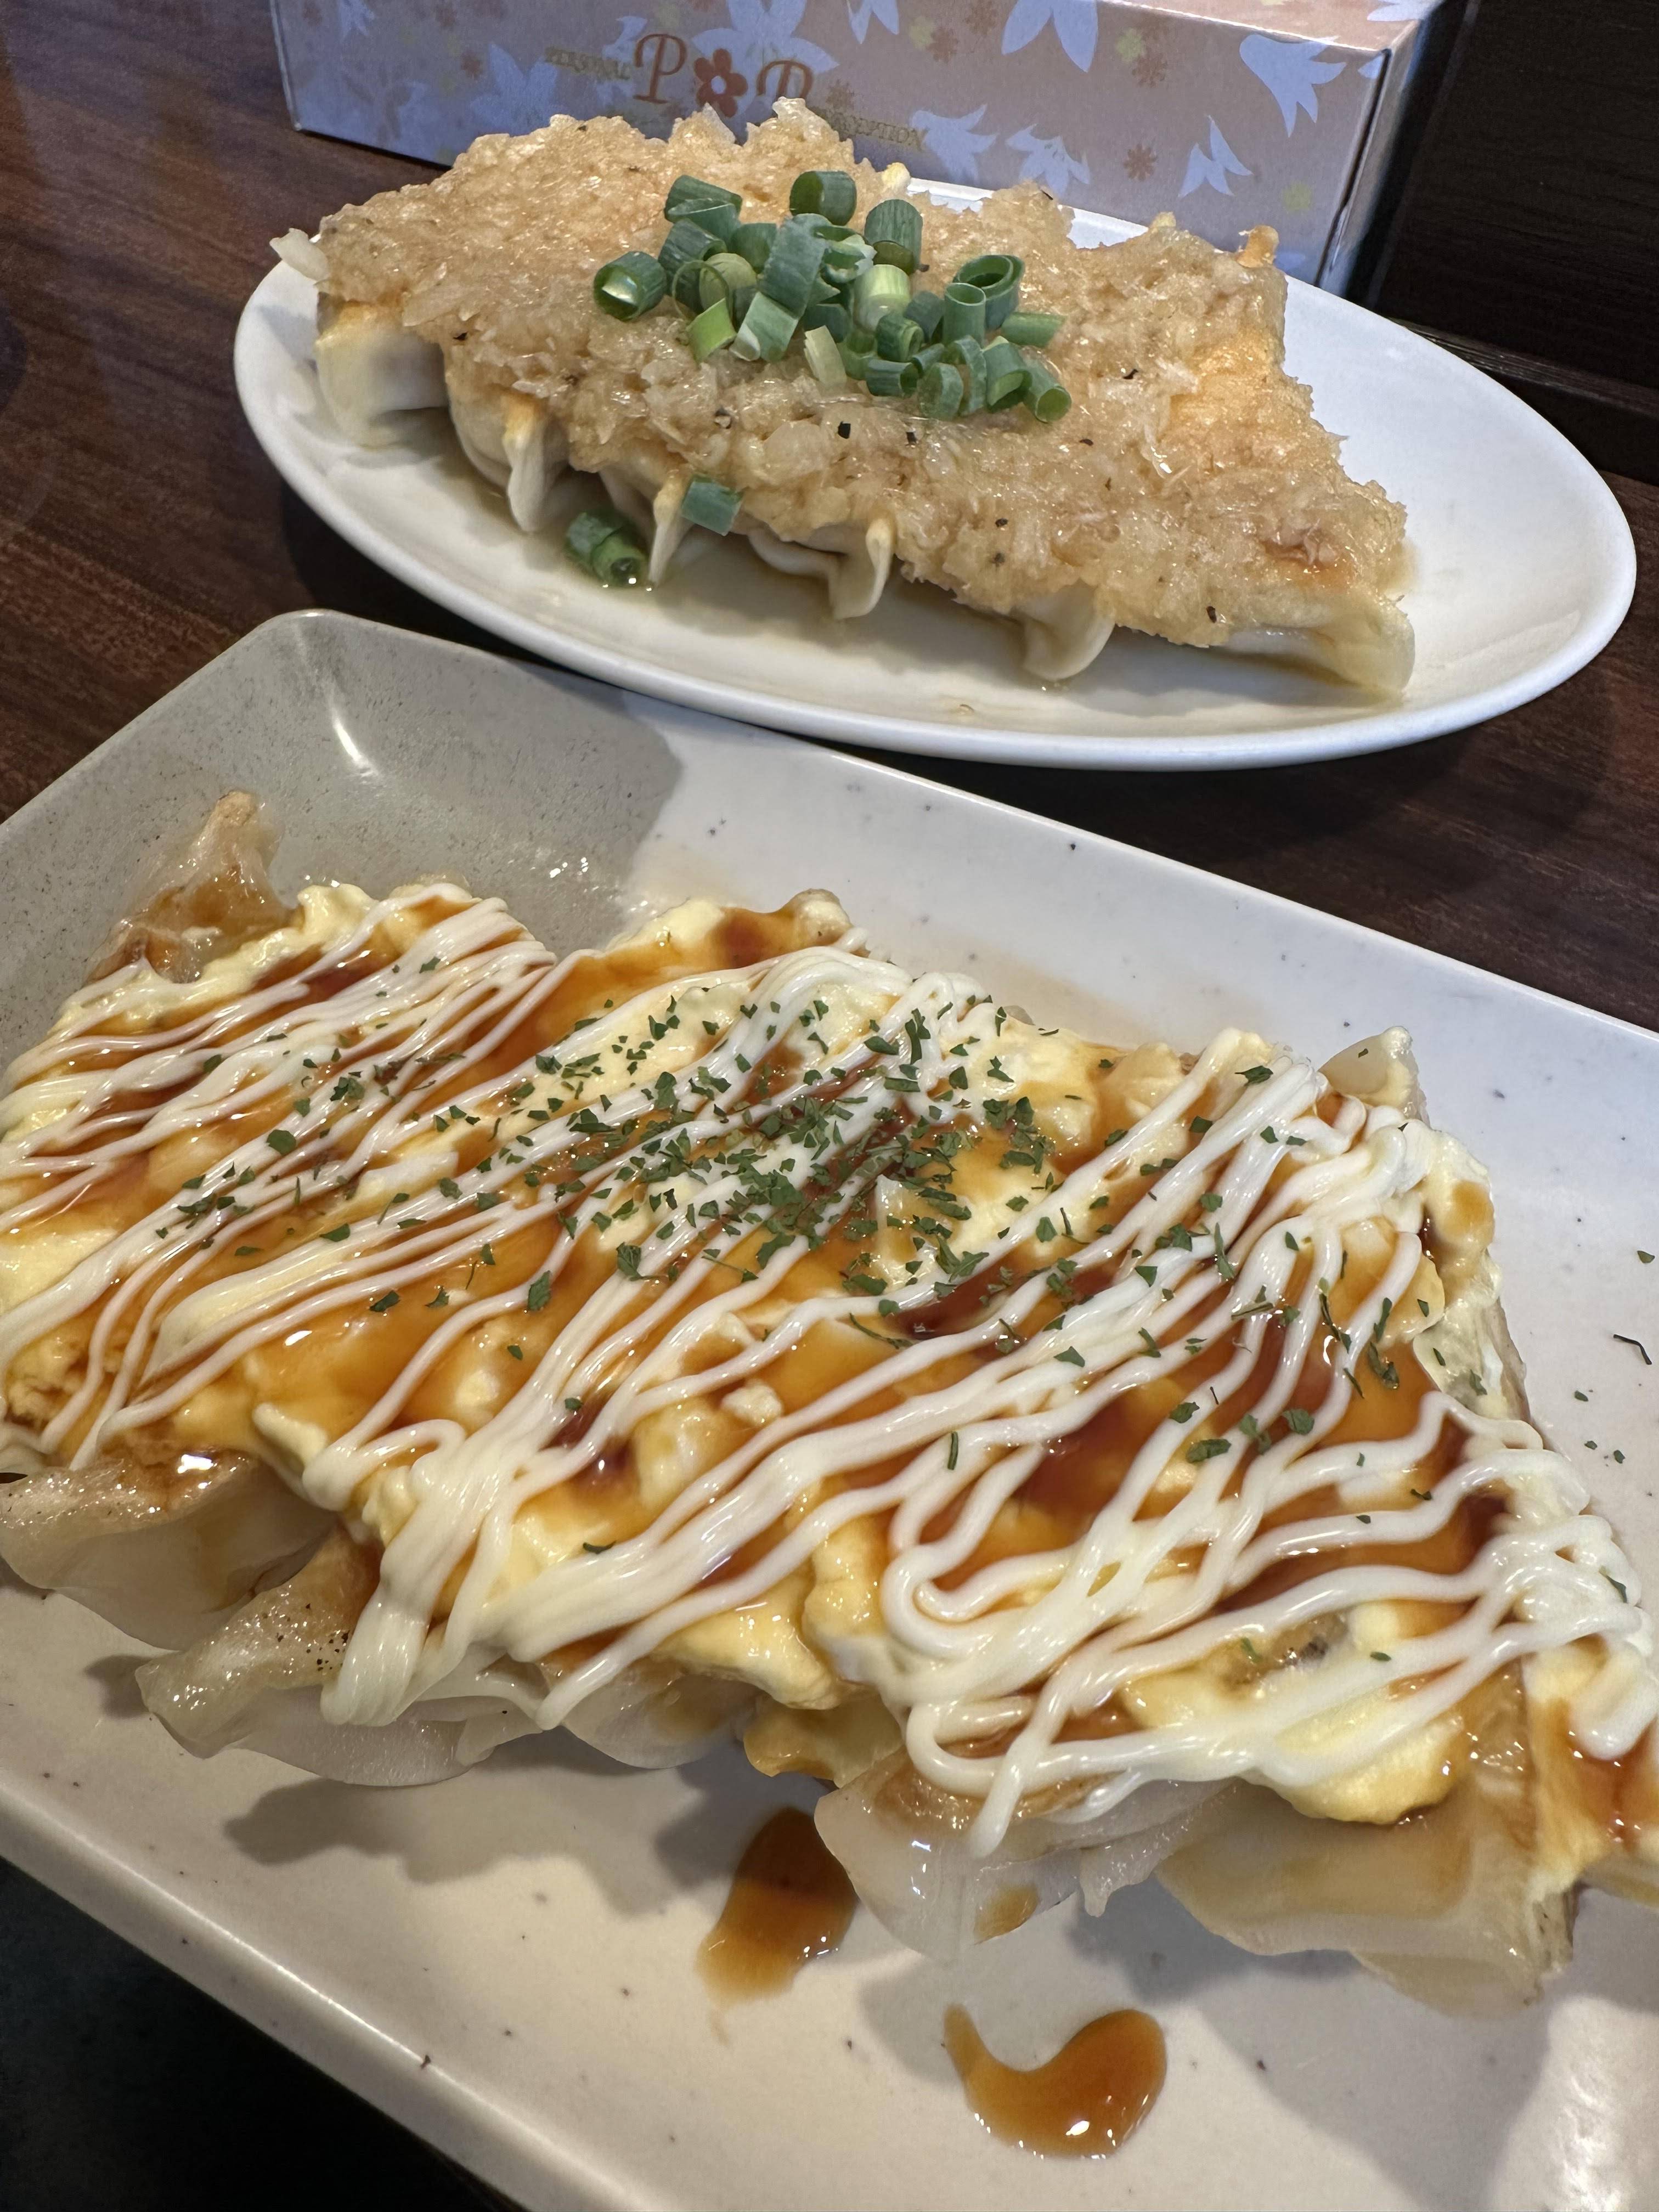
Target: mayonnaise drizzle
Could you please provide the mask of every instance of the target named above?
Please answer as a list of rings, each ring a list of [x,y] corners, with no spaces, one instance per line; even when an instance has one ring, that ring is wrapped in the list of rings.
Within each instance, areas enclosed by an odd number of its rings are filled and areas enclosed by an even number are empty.
[[[1370,1346],[1417,1358],[1398,1317],[1425,1253],[1425,1186],[1444,1139],[1394,1109],[1338,1100],[1310,1063],[1224,1030],[1136,1123],[1017,1213],[1000,1199],[963,1231],[983,1252],[912,1238],[921,1260],[826,1288],[789,1285],[809,1240],[766,1236],[818,1128],[820,1170],[884,1142],[902,1114],[915,1139],[956,1127],[975,1137],[1012,1105],[996,1055],[1006,1018],[963,975],[908,975],[843,941],[647,986],[503,1071],[501,1050],[573,975],[491,902],[440,884],[348,908],[298,966],[222,997],[131,968],[76,995],[49,1039],[15,1063],[0,1112],[0,1235],[42,1231],[167,1139],[260,1122],[244,1141],[229,1129],[197,1197],[178,1193],[0,1316],[0,1375],[52,1329],[91,1316],[86,1370],[40,1434],[43,1449],[88,1467],[293,1332],[422,1291],[506,1234],[537,1231],[541,1304],[599,1242],[618,1256],[495,1412],[475,1425],[405,1414],[424,1377],[488,1325],[537,1309],[525,1274],[459,1294],[375,1399],[299,1470],[309,1496],[357,1521],[375,1484],[396,1475],[408,1502],[325,1708],[335,1721],[379,1723],[502,1656],[522,1663],[488,1677],[549,1727],[677,1632],[760,1599],[855,1519],[888,1516],[878,1629],[824,1638],[840,1675],[879,1691],[922,1774],[980,1802],[974,1842],[992,1849],[1028,1794],[1062,1785],[1082,1819],[1153,1778],[1202,1780],[1247,1773],[1292,1790],[1355,1771],[1426,1726],[1504,1663],[1590,1638],[1610,1656],[1574,1709],[1575,1731],[1599,1757],[1627,1751],[1659,1708],[1636,1576],[1570,1468],[1527,1426],[1426,1389],[1410,1434],[1364,1445],[1334,1439]],[[524,1509],[621,1452],[647,1418],[763,1381],[813,1328],[840,1320],[893,1348],[749,1435],[611,1548],[508,1573]],[[1227,1359],[1153,1429],[1076,1542],[971,1565],[998,1516],[1057,1447],[1141,1385],[1174,1382],[1224,1342]],[[1093,1735],[1071,1725],[1183,1669],[1214,1692],[1218,1654],[1285,1650],[1310,1622],[1325,1625],[1316,1659],[1291,1657],[1171,1717]],[[1455,1573],[1346,1553],[1427,1542],[1480,1495],[1503,1505],[1475,1555]],[[254,1237],[309,1204],[337,1206],[350,1231],[219,1273],[224,1236]],[[1313,1289],[1341,1278],[1348,1235],[1370,1223],[1393,1236],[1387,1267],[1339,1328]],[[860,1171],[823,1175],[812,1233],[820,1243],[855,1209],[929,1205]],[[1371,1650],[1355,1626],[1418,1598],[1455,1613]],[[986,1293],[969,1317],[914,1340],[902,1331],[969,1279]],[[1024,1249],[1039,1213],[1069,1228],[1061,1273],[1035,1247],[1008,1283],[992,1272]],[[1266,1600],[1242,1600],[1276,1564],[1314,1550],[1317,1568]],[[1401,1486],[1450,1438],[1451,1463],[1425,1493]],[[460,1165],[474,1126],[495,1138],[484,1163]],[[708,1261],[762,1242],[729,1279]],[[386,930],[412,940],[393,962],[373,949]],[[1332,1356],[1320,1401],[1303,1410],[1322,1352]],[[684,1157],[660,1194],[668,1139]]]

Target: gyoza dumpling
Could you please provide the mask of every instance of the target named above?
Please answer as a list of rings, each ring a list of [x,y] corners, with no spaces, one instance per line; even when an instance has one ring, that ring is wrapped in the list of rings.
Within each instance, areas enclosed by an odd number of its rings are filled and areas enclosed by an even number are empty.
[[[1020,625],[1032,672],[1060,678],[1085,667],[1119,625],[1206,648],[1289,655],[1383,696],[1401,691],[1413,666],[1413,633],[1395,599],[1404,580],[1404,514],[1377,485],[1354,483],[1284,362],[1285,288],[1267,231],[1226,255],[1161,217],[1139,239],[1088,251],[1070,243],[1066,214],[1034,185],[995,195],[970,212],[938,207],[922,195],[927,285],[984,253],[1017,255],[1025,270],[1021,302],[1065,319],[1045,357],[1072,397],[1063,421],[1039,422],[1020,404],[945,421],[857,383],[821,383],[798,352],[751,361],[730,346],[696,360],[672,306],[618,322],[594,303],[595,272],[629,251],[653,254],[665,244],[665,195],[681,172],[738,195],[749,226],[785,218],[800,173],[843,170],[857,185],[856,225],[878,200],[909,191],[902,170],[873,171],[799,102],[782,101],[740,148],[709,112],[678,124],[667,143],[645,138],[621,118],[558,119],[522,138],[481,137],[446,175],[332,215],[300,258],[319,283],[319,368],[356,335],[364,351],[360,378],[325,372],[346,392],[342,422],[380,434],[421,374],[482,408],[486,392],[544,410],[576,469],[625,476],[651,502],[701,477],[742,495],[738,526],[764,559],[823,576],[835,614],[854,617],[875,604],[890,567]],[[684,536],[672,507],[652,515],[659,580]],[[358,386],[386,380],[380,410],[366,409]],[[469,453],[483,447],[456,415]]]
[[[957,973],[914,973],[873,955],[824,892],[764,914],[693,900],[603,951],[554,954],[494,901],[439,881],[375,896],[338,883],[274,899],[247,800],[228,805],[11,1078],[0,1112],[0,1383],[8,1421],[0,1558],[184,1649],[143,1669],[149,1705],[197,1751],[241,1741],[331,1774],[382,1784],[438,1779],[524,1729],[564,1727],[635,1765],[672,1764],[738,1735],[757,1768],[822,1775],[819,1829],[871,1905],[906,1942],[946,1958],[1080,1889],[1091,1909],[1154,1872],[1206,1923],[1249,1948],[1344,1948],[1413,1994],[1455,2010],[1522,2002],[1565,1957],[1581,1880],[1651,1899],[1659,1875],[1658,1679],[1638,1576],[1569,1464],[1531,1427],[1499,1301],[1485,1173],[1426,1118],[1404,1031],[1365,1039],[1326,1066],[1234,1029],[1194,1055],[1042,1030]],[[189,1524],[199,1510],[229,1577],[190,1578]]]

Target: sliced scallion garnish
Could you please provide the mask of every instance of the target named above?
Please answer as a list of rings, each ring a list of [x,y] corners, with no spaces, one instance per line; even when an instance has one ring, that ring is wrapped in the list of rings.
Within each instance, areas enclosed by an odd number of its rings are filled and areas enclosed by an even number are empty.
[[[1015,345],[1001,336],[984,349],[985,405],[988,412],[1000,411],[1018,403],[1023,395],[1029,376],[1024,359]]]
[[[907,199],[890,199],[878,203],[865,218],[864,238],[874,251],[876,261],[896,265],[908,274],[913,274],[920,259],[922,240],[922,219],[920,210]]]
[[[1058,314],[1029,310],[1018,310],[1006,318],[1000,327],[1002,336],[1016,345],[1042,348],[1048,345],[1063,325],[1065,318]]]
[[[971,337],[951,341],[945,348],[945,362],[957,368],[963,379],[964,396],[959,412],[965,415],[981,412],[986,405],[988,385],[984,348]]]
[[[684,261],[674,273],[670,283],[670,294],[676,305],[690,314],[696,314],[702,305],[701,281],[702,261],[699,259]],[[717,242],[710,236],[707,241],[711,251],[717,249]]]
[[[822,273],[827,281],[842,289],[854,284],[873,261],[874,258],[869,247],[861,240],[850,234],[843,239],[830,239],[827,244]]]
[[[909,301],[910,280],[903,270],[891,264],[877,263],[860,276],[853,293],[853,311],[855,322],[863,329],[873,332],[885,313],[906,309]]]
[[[930,366],[921,376],[916,396],[921,412],[933,419],[952,420],[960,410],[964,392],[963,377],[957,367],[940,362]]]
[[[973,258],[958,270],[956,282],[972,285],[986,293],[986,328],[998,329],[1017,307],[1019,286],[1024,266],[1020,258],[1006,254],[991,253]]]
[[[921,373],[914,362],[887,359],[878,355],[871,356],[866,364],[865,379],[868,390],[877,397],[895,397],[909,394],[917,389]]]
[[[668,282],[660,264],[654,257],[635,250],[601,267],[593,279],[593,295],[600,310],[618,319],[632,320],[653,308],[664,298]]]
[[[919,325],[898,311],[892,311],[883,316],[874,332],[876,354],[882,357],[899,361],[909,360],[923,343],[922,334]]]
[[[757,273],[763,268],[780,227],[775,222],[741,222],[733,232],[729,243],[731,250],[743,256]]]
[[[931,343],[939,333],[944,319],[945,305],[940,295],[921,290],[912,297],[904,311],[921,328],[925,338]]]
[[[980,287],[957,280],[947,287],[944,297],[943,316],[940,333],[947,343],[966,337],[982,341],[986,328],[986,295]]]
[[[790,194],[791,213],[823,214],[832,223],[845,223],[856,210],[857,190],[853,175],[846,172],[817,170],[802,173],[794,179]]]
[[[737,334],[728,300],[721,298],[694,317],[687,330],[687,339],[695,359],[701,364],[714,353],[732,343]]]
[[[724,202],[694,206],[684,210],[683,219],[708,232],[722,244],[729,242],[738,226],[739,214],[738,209]]]
[[[1026,356],[1027,381],[1022,398],[1024,405],[1041,422],[1050,422],[1059,420],[1070,409],[1072,397],[1040,355]]]
[[[795,334],[799,319],[796,313],[763,291],[757,291],[746,311],[733,346],[734,357],[745,360],[779,360],[783,356]]]
[[[663,215],[672,222],[696,207],[725,203],[736,210],[741,207],[741,198],[738,193],[690,174],[683,173],[672,185],[664,204]]]
[[[714,253],[700,264],[699,279],[701,305],[706,308],[723,298],[731,301],[734,320],[740,322],[754,294],[757,280],[751,264],[738,254],[723,251]]]
[[[849,311],[837,301],[815,302],[808,307],[801,320],[802,330],[806,335],[819,328],[827,330],[837,342],[847,337],[852,326]]]
[[[688,221],[677,221],[659,250],[657,257],[671,287],[680,268],[689,262],[700,261],[715,249],[716,242],[706,229]]]
[[[680,514],[688,522],[721,536],[728,533],[742,504],[742,494],[705,476],[692,478],[681,501]]]
[[[613,509],[604,507],[578,514],[567,530],[564,541],[567,552],[581,567],[602,583],[630,586],[639,582],[646,566],[645,550],[623,518]]]
[[[766,298],[787,310],[797,320],[809,305],[826,249],[823,240],[805,227],[791,223],[781,226],[759,281],[762,292]]]
[[[806,331],[802,345],[808,365],[818,386],[830,394],[844,389],[849,380],[836,337],[829,325],[821,324]]]

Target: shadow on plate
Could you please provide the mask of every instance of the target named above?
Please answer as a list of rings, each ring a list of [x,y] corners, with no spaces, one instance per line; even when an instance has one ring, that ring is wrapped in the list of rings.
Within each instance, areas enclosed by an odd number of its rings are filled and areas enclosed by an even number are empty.
[[[653,1912],[678,1895],[709,1882],[724,1884],[753,1830],[785,1801],[811,1806],[817,1786],[797,1779],[775,1784],[754,1772],[735,1750],[718,1753],[686,1768],[653,1773],[628,1769],[562,1733],[510,1743],[479,1768],[447,1782],[422,1788],[380,1790],[302,1777],[252,1753],[221,1755],[261,1760],[262,1771],[274,1779],[247,1813],[228,1822],[226,1832],[240,1850],[262,1866],[292,1865],[342,1850],[393,1863],[417,1884],[441,1884],[465,1880],[510,1863],[528,1867],[573,1860],[583,1867],[611,1905],[629,1916]]]

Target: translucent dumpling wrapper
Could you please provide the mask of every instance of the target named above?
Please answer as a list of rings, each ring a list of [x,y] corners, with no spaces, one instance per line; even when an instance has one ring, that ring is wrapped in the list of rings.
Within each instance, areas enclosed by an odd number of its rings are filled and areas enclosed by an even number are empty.
[[[1407,1034],[1363,1036],[1325,1065],[1235,1029],[1198,1050],[1098,1043],[1040,1025],[960,974],[912,972],[871,951],[830,894],[806,893],[769,914],[694,899],[603,950],[556,952],[458,882],[273,890],[269,824],[235,793],[143,893],[50,1033],[14,1062],[0,1109],[0,1554],[30,1583],[76,1595],[164,1650],[139,1669],[146,1706],[197,1753],[237,1746],[333,1778],[394,1786],[445,1779],[525,1733],[562,1728],[626,1765],[678,1765],[738,1739],[760,1771],[822,1777],[819,1830],[884,1924],[926,1955],[947,1960],[1080,1893],[1089,1910],[1155,1875],[1206,1925],[1253,1952],[1337,1948],[1445,2010],[1523,2003],[1565,1959],[1578,1883],[1659,1901],[1653,1644],[1638,1574],[1570,1464],[1533,1429],[1500,1302],[1486,1173],[1428,1121]]]
[[[862,1900],[901,1942],[945,1964],[979,1943],[1006,1935],[1082,1889],[1091,1910],[1100,1910],[1111,1889],[1146,1878],[1192,1829],[1215,1790],[1213,1784],[1157,1784],[1091,1820],[1078,1820],[1034,1812],[1021,1816],[991,1854],[976,1854],[969,1840],[975,1807],[921,1785],[908,1759],[900,1753],[819,1802],[814,1814],[817,1830],[851,1876]]]
[[[400,410],[423,404],[433,349],[479,394],[493,384],[545,404],[578,471],[624,474],[651,499],[665,482],[708,477],[742,495],[738,530],[762,558],[825,578],[838,617],[874,605],[890,563],[971,608],[1019,623],[1028,669],[1041,681],[1079,674],[1121,626],[1193,646],[1291,657],[1381,696],[1398,694],[1412,671],[1412,631],[1396,600],[1407,580],[1404,514],[1378,484],[1354,483],[1284,359],[1285,281],[1273,265],[1273,234],[1254,231],[1237,255],[1219,252],[1161,216],[1145,234],[1109,248],[1073,246],[1066,212],[1034,184],[997,193],[973,210],[944,209],[918,192],[928,270],[945,273],[988,250],[1024,261],[1022,304],[1065,318],[1044,358],[1072,397],[1062,420],[1042,423],[1022,407],[942,422],[854,384],[826,390],[796,349],[776,362],[739,360],[731,347],[696,362],[672,305],[619,322],[594,304],[595,272],[628,251],[656,252],[667,233],[663,199],[684,172],[742,194],[745,221],[779,220],[800,171],[847,169],[857,183],[856,226],[876,202],[910,189],[902,169],[874,170],[799,102],[783,100],[741,146],[707,109],[653,141],[619,118],[557,118],[521,138],[481,137],[445,176],[339,211],[288,257],[319,284],[319,359],[353,360],[336,412],[350,435],[393,437]],[[656,580],[668,576],[672,546],[655,562]]]
[[[325,295],[319,297],[315,356],[320,393],[337,426],[359,445],[374,448],[395,446],[406,435],[407,416],[445,406],[447,397],[442,350],[405,325],[393,303],[337,301]]]
[[[245,1605],[231,1620],[193,1647],[145,1663],[137,1672],[144,1705],[187,1749],[204,1757],[232,1746],[260,1752],[320,1777],[370,1786],[409,1786],[449,1779],[527,1726],[510,1700],[474,1696],[422,1703],[387,1728],[342,1727],[325,1721],[319,1707],[320,1686],[337,1674],[341,1655],[374,1583],[374,1563],[342,1531],[330,1536],[299,1574]]]
[[[1092,595],[1083,586],[1073,586],[1024,604],[1016,611],[1024,635],[1024,665],[1031,674],[1048,681],[1061,681],[1079,674],[1090,665],[1109,642],[1115,623],[1097,611]]]
[[[545,528],[556,502],[556,489],[566,466],[566,441],[545,403],[526,394],[491,386],[473,390],[451,363],[445,377],[450,415],[461,449],[476,470],[504,493],[514,522],[528,534]]]
[[[1387,1826],[1310,1819],[1273,1793],[1255,1788],[1231,1793],[1224,1814],[1160,1863],[1163,1884],[1212,1931],[1249,1951],[1273,1955],[1316,1949],[1348,1951],[1406,1993],[1449,2012],[1498,2014],[1532,2000],[1570,1954],[1573,1894],[1538,1864],[1526,1732],[1513,1692],[1506,1685],[1484,1700],[1480,1730],[1462,1784],[1438,1802]]]
[[[223,1455],[160,1479],[154,1471],[116,1463],[73,1470],[46,1468],[27,1480],[0,1480],[0,1559],[30,1584],[64,1591],[144,1643],[164,1647],[190,1644],[238,1607],[268,1578],[284,1574],[314,1548],[331,1524],[330,1517],[251,1456]],[[0,1442],[0,1470],[9,1455]]]
[[[818,576],[825,586],[833,617],[842,620],[856,619],[872,611],[885,589],[894,557],[895,533],[890,520],[880,516],[861,529],[854,525],[825,526],[799,542],[783,539],[761,522],[750,522],[743,532],[760,559],[782,573]]]

